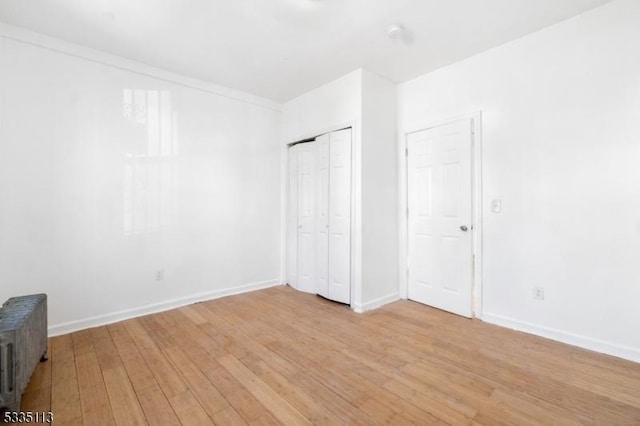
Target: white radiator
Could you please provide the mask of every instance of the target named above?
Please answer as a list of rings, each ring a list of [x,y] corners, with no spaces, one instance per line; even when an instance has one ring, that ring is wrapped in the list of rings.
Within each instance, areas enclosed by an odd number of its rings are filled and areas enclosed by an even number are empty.
[[[27,386],[34,370],[39,362],[47,359],[47,298],[46,293],[12,298],[5,302],[0,309],[0,410],[19,411],[22,394]]]

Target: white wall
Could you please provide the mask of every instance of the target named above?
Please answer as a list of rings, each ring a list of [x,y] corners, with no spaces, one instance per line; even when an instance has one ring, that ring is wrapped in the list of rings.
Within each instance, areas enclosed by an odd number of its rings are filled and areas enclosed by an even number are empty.
[[[483,118],[484,275],[483,282],[483,319],[640,361],[640,166],[640,148],[638,128],[640,113],[640,1],[620,0],[482,54],[399,85],[399,125],[402,133],[449,117],[480,110]],[[545,301],[532,300],[533,286],[544,286]],[[502,214],[490,212],[491,199],[502,199]]]
[[[362,74],[360,69],[348,74],[285,103],[283,107],[282,118],[282,135],[285,143],[291,143],[354,124],[359,124],[361,112],[361,88]]]
[[[362,305],[358,310],[367,310],[399,298],[398,284],[398,173],[396,129],[396,84],[363,69],[362,74],[362,141],[361,145],[362,155]]]
[[[1,61],[0,178],[0,301],[17,294],[45,292],[49,295],[50,322],[53,334],[192,301],[279,283],[280,265],[280,106],[228,89],[207,85],[127,61],[6,26],[2,28]],[[155,280],[158,269],[164,272],[164,280]]]

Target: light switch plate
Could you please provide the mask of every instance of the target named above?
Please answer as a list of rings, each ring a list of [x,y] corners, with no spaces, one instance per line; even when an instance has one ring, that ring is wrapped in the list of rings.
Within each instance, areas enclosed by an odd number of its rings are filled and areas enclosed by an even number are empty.
[[[491,203],[491,211],[494,213],[500,213],[501,211],[501,200],[497,199],[493,199]]]

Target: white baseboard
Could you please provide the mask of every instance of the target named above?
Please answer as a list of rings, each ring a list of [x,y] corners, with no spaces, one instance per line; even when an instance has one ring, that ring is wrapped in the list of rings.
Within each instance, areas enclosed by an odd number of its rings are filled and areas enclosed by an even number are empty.
[[[376,309],[382,306],[396,301],[400,299],[399,293],[392,293],[394,294],[387,295],[362,304],[356,304],[352,305],[352,309],[357,313],[361,313],[372,310]]]
[[[640,362],[640,349],[612,343],[597,339],[560,330],[536,324],[526,322],[495,314],[488,313],[485,311],[482,315],[482,320],[486,322],[551,339],[557,341],[590,350],[614,356],[636,362]]]
[[[84,319],[53,325],[48,327],[48,331],[49,337],[66,334],[76,331],[108,324],[149,314],[156,313],[199,302],[220,298],[226,296],[244,293],[257,290],[271,287],[281,285],[281,281],[278,279],[270,280],[242,285],[242,286],[200,293],[143,306],[111,313],[90,317]]]

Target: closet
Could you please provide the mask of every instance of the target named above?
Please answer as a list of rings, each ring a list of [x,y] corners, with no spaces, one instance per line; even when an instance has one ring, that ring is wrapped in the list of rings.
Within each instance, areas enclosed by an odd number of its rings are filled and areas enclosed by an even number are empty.
[[[287,244],[287,283],[298,290],[318,294],[328,299],[350,304],[351,298],[351,152],[351,128],[316,136],[315,140],[302,142],[289,147],[288,156]]]

